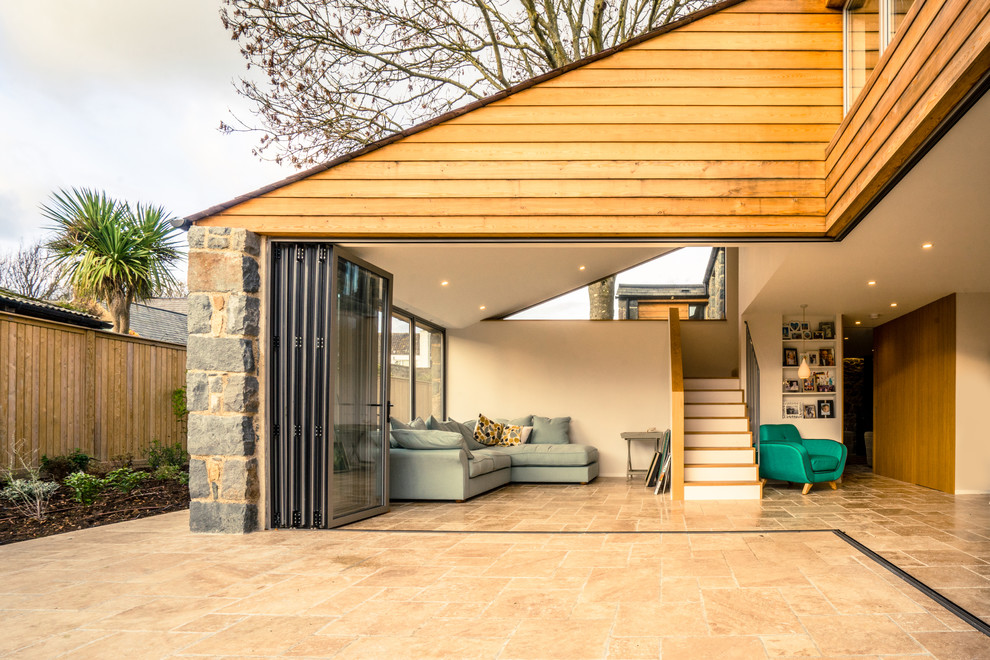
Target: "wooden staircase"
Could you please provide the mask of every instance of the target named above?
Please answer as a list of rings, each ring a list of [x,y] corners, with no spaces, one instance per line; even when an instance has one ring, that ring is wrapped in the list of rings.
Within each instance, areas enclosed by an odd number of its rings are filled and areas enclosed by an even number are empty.
[[[684,500],[759,500],[763,496],[743,391],[738,379],[684,378]]]

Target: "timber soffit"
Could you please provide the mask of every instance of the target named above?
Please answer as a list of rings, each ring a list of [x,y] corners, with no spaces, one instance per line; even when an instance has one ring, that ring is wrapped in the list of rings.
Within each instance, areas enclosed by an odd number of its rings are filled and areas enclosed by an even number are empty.
[[[181,229],[188,229],[194,222],[220,213],[237,205],[337,166],[398,141],[409,136],[423,131],[564,74],[649,40],[746,1],[742,0],[724,0],[709,7],[689,14],[678,20],[633,38],[621,44],[540,75],[451,111],[420,124],[398,132],[327,162],[299,172],[286,178],[188,216],[172,221],[174,226]]]

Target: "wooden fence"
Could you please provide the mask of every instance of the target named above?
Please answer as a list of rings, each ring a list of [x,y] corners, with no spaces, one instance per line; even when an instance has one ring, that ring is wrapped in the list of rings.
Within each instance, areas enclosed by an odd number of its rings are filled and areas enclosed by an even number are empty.
[[[167,444],[186,443],[185,424],[176,419],[171,406],[172,391],[185,385],[186,350],[183,346],[41,320],[0,312],[0,448],[5,465],[15,445],[27,457],[64,455],[77,448],[101,460],[129,452],[138,460],[142,459],[153,438]]]

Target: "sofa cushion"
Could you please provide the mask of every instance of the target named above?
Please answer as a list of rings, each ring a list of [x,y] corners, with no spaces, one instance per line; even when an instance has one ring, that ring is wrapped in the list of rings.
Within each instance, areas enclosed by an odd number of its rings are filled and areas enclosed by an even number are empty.
[[[812,470],[816,472],[828,472],[836,470],[838,466],[838,459],[830,456],[820,455],[810,455],[810,462]]]
[[[533,415],[528,415],[522,417],[513,419],[497,418],[493,418],[493,420],[506,426],[532,426]]]
[[[507,425],[503,427],[503,434],[498,446],[515,446],[526,443],[532,431],[532,427],[524,426]]]
[[[465,448],[463,436],[458,432],[454,432],[438,430],[426,430],[396,429],[392,433],[396,438],[400,446],[405,449],[425,450]],[[471,452],[468,450],[468,457],[471,458]]]
[[[471,450],[482,449],[486,446],[477,442],[474,438],[473,429],[467,425],[450,419],[443,421],[437,420],[432,414],[426,421],[427,429],[457,432],[461,434],[465,441],[467,448]]]
[[[474,439],[479,443],[490,447],[498,444],[502,439],[505,427],[504,425],[489,418],[480,413],[474,431]]]
[[[570,417],[549,418],[537,416],[533,416],[533,431],[530,440],[530,444],[567,444],[570,442],[569,433]]]
[[[511,467],[511,457],[505,453],[497,451],[496,448],[487,448],[473,451],[474,460],[481,458],[491,458],[493,462],[493,469],[497,470]]]
[[[390,432],[394,429],[403,429],[408,430],[413,429],[424,430],[428,428],[427,423],[419,417],[407,424],[391,417],[389,419],[390,426],[389,443],[390,448],[396,448],[400,447],[397,438]]]
[[[561,445],[535,444],[529,443],[510,447],[499,447],[488,450],[502,452],[509,456],[513,467],[522,466],[582,466],[597,462],[599,457],[597,448],[587,445],[577,445],[573,444]]]

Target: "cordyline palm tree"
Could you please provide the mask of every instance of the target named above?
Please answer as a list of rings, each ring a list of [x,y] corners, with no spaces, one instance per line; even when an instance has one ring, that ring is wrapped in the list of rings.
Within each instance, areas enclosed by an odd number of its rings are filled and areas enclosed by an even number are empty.
[[[112,317],[114,332],[129,333],[129,311],[132,302],[145,299],[178,283],[169,268],[182,258],[168,214],[163,207],[139,204],[132,209],[129,204],[109,198],[105,192],[74,188],[69,191],[61,190],[52,194],[50,204],[41,206],[42,214],[54,223],[51,228],[56,234],[47,244],[55,262],[64,268],[75,291],[105,301]]]

